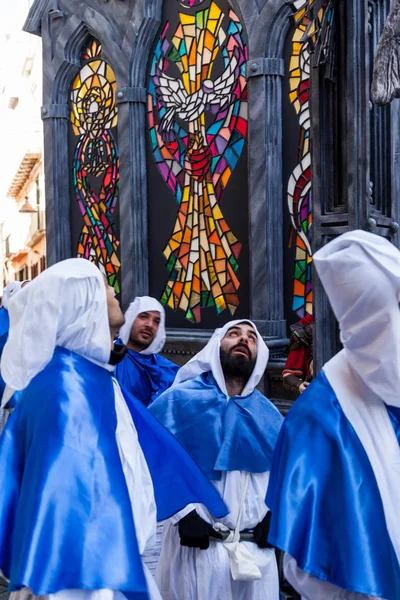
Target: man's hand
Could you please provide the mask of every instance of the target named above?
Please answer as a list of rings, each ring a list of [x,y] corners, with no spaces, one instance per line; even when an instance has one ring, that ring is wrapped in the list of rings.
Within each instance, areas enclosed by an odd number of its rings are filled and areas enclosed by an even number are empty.
[[[195,509],[178,522],[178,528],[181,545],[193,548],[198,548],[204,550],[209,548],[209,538],[212,537],[222,539],[222,535],[214,530],[212,526],[199,516]]]
[[[298,390],[300,394],[304,392],[306,388],[310,385],[310,383],[306,381],[304,381],[298,386]]]

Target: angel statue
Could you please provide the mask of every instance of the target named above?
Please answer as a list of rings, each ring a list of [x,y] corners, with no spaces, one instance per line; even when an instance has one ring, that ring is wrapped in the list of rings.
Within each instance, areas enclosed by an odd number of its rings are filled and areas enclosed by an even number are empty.
[[[395,98],[400,97],[400,0],[394,0],[393,4],[385,24],[377,49],[374,65],[372,87],[372,98],[373,102],[379,105],[383,105],[389,103]]]

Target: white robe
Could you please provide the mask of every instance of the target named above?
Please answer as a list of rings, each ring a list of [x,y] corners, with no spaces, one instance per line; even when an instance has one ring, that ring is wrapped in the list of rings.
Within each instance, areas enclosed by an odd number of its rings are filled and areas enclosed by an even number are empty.
[[[181,546],[177,525],[178,521],[195,508],[201,517],[210,523],[215,523],[203,505],[190,505],[165,523],[162,549],[157,569],[156,578],[163,600],[279,600],[279,579],[274,549],[261,549],[253,542],[242,542],[254,558],[261,572],[261,579],[253,581],[236,581],[231,577],[229,556],[224,544],[210,538],[210,547],[206,550],[195,549]],[[240,527],[240,531],[253,528],[263,519],[267,512],[265,500],[270,473],[250,474]],[[231,530],[235,529],[239,513],[244,473],[239,471],[232,471],[223,474],[221,480],[213,482],[231,511],[227,516],[219,520]]]
[[[116,438],[123,471],[126,481],[132,508],[139,550],[142,556],[147,546],[153,544],[156,533],[156,508],[153,485],[148,467],[139,442],[137,432],[117,381],[113,378],[117,421]],[[28,587],[10,594],[10,600],[32,600],[38,598],[42,600],[127,600],[122,592],[106,589],[89,591],[76,589],[62,591],[52,594],[41,596],[34,596]],[[162,600],[154,579],[145,565],[143,564],[150,600]]]
[[[303,571],[298,567],[295,559],[286,553],[284,556],[284,573],[286,578],[289,582],[297,591],[301,596],[302,600],[374,600],[375,597],[348,591],[341,588],[329,582],[321,580]]]

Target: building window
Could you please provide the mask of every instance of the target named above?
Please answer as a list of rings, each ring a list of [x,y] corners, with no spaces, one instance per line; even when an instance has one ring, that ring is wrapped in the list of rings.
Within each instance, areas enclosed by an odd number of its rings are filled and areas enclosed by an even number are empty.
[[[115,99],[116,81],[114,71],[102,57],[101,45],[97,40],[93,39],[86,44],[81,57],[81,70],[73,81],[70,97],[71,110],[70,117],[70,157],[72,169],[71,227],[72,233],[72,255],[85,258],[95,263],[107,278],[109,283],[118,293],[120,289],[119,216],[118,200],[119,194],[119,161],[117,141],[117,127],[118,113]]]
[[[44,271],[46,268],[46,257],[44,256],[43,255],[40,259],[39,264],[40,262],[40,273]]]
[[[39,264],[38,262],[32,265],[31,266],[31,277],[32,281],[35,277],[37,277],[39,273]]]
[[[226,0],[213,1],[205,9],[202,0],[181,3],[165,1],[161,29],[152,54],[148,84],[148,146],[149,258],[150,290],[167,308],[168,326],[187,326],[189,322],[207,328],[212,328],[232,318],[247,315],[249,306],[248,255],[247,87],[245,68],[247,57],[247,42],[241,22]]]
[[[16,277],[16,279],[21,282],[26,280],[29,279],[29,270],[27,265],[25,265],[17,272]]]

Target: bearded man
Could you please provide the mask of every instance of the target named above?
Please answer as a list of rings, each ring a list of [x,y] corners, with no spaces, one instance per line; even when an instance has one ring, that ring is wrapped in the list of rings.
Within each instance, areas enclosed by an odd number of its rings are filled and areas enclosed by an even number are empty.
[[[160,396],[149,409],[177,438],[196,460],[223,498],[230,512],[227,516],[216,521],[203,506],[192,504],[168,521],[164,528],[163,544],[156,577],[163,600],[231,600],[279,600],[278,574],[274,550],[268,546],[269,512],[264,500],[268,485],[270,465],[275,444],[282,421],[281,415],[268,399],[255,389],[265,371],[269,354],[268,349],[253,323],[246,320],[231,322],[216,331],[205,348],[180,370],[172,387]]]

